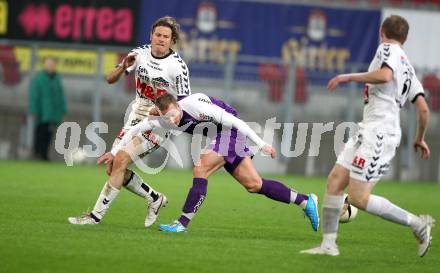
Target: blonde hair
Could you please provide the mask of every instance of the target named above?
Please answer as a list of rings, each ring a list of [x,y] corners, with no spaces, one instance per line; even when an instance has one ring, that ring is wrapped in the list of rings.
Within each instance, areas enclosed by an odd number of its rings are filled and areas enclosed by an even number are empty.
[[[161,111],[165,111],[171,103],[172,104],[177,105],[177,100],[174,96],[169,93],[165,93],[156,98],[155,102],[154,102],[157,108]]]

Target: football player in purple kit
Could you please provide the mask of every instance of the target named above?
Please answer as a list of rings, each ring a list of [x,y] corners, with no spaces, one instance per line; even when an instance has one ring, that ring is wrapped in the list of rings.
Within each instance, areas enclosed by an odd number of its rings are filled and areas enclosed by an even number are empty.
[[[201,155],[193,170],[193,185],[189,192],[183,208],[182,214],[179,219],[168,225],[160,225],[160,230],[171,232],[184,232],[206,197],[208,177],[223,166],[248,192],[262,194],[271,199],[289,204],[294,203],[302,208],[311,223],[313,230],[317,231],[319,226],[318,199],[315,194],[306,195],[289,188],[280,182],[272,180],[261,178],[254,166],[251,159],[252,154],[246,145],[246,137],[255,143],[262,152],[275,158],[276,152],[274,148],[265,142],[243,121],[237,117],[237,110],[220,100],[201,93],[196,93],[178,101],[172,96],[168,94],[161,95],[156,101],[157,112],[161,113],[162,117],[145,119],[128,131],[119,144],[114,147],[111,152],[101,157],[98,162],[112,161],[113,157],[122,154],[127,154],[131,153],[124,148],[129,146],[133,136],[159,128],[180,130],[190,134],[203,133],[203,128],[215,129],[216,133],[215,137],[207,149]]]

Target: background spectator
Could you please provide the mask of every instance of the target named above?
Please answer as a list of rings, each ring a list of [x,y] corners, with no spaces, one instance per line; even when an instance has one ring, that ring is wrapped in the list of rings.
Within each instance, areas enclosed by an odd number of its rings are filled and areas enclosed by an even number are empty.
[[[44,69],[36,74],[31,80],[29,92],[29,112],[32,116],[34,121],[35,129],[33,149],[35,159],[44,160],[49,160],[48,153],[49,148],[55,129],[62,120],[66,112],[66,105],[64,93],[60,77],[56,70],[57,61],[52,57],[46,57],[44,60]]]

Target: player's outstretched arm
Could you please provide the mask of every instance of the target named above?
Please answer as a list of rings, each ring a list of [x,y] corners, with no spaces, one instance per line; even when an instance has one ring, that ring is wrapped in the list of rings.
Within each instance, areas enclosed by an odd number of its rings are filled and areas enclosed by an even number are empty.
[[[124,58],[122,62],[115,67],[106,77],[107,83],[111,84],[117,81],[126,70],[126,69],[134,64],[136,59],[136,53],[130,53]]]
[[[334,91],[339,84],[351,81],[366,83],[373,84],[380,84],[385,83],[392,80],[393,74],[393,70],[385,64],[381,69],[376,70],[368,72],[359,73],[341,74],[331,79],[328,83],[327,87],[329,91]]]
[[[413,145],[415,151],[416,153],[420,149],[421,153],[421,157],[425,160],[429,159],[430,154],[430,150],[428,144],[424,140],[428,124],[429,118],[430,113],[429,108],[424,97],[419,95],[414,103],[416,107],[417,117],[417,129],[416,134]]]
[[[261,150],[264,154],[269,155],[270,155],[273,160],[276,156],[276,150],[270,145],[267,144],[261,148]]]
[[[251,128],[242,120],[229,113],[225,112],[223,112],[221,120],[221,124],[224,125],[228,127],[233,127],[235,128],[247,137],[257,145],[263,153],[269,155],[273,158],[275,158],[276,154],[276,152],[274,148],[266,143],[266,142],[259,137],[255,131]]]
[[[121,140],[116,146],[112,148],[111,153],[111,154],[116,155],[119,150],[126,145],[132,140],[134,136],[135,136],[141,132],[149,131],[153,129],[155,127],[155,123],[157,125],[154,121],[147,118],[142,121],[136,125],[131,128],[130,129],[130,130],[126,132]]]
[[[149,121],[148,118],[147,118],[135,126],[132,127],[129,131],[124,134],[124,136],[118,144],[114,147],[113,147],[111,151],[106,153],[99,158],[98,157],[97,164],[101,164],[104,163],[108,166],[106,168],[106,172],[110,177],[113,162],[114,158],[119,150],[120,150],[132,140],[134,136],[141,132],[147,131],[152,129],[154,127],[153,124],[154,122]]]
[[[112,163],[113,159],[114,159],[114,155],[110,152],[109,152],[105,153],[105,154],[98,158],[97,163],[98,165],[102,163],[108,164]]]

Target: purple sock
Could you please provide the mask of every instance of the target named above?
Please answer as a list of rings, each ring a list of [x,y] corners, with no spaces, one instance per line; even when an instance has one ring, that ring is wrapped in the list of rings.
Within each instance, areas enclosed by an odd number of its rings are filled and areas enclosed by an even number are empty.
[[[181,215],[178,220],[184,227],[187,227],[189,225],[190,219],[186,217],[183,215]]]
[[[178,220],[183,226],[187,227],[189,223],[202,204],[206,196],[207,190],[207,186],[208,180],[203,178],[193,178],[193,185],[190,190],[188,194],[184,205],[182,211],[182,215]]]
[[[272,180],[268,180],[263,178],[262,181],[262,186],[259,192],[257,193],[262,194],[271,199],[289,204],[291,202],[290,197],[291,191],[288,187],[281,183],[277,181]]]
[[[300,194],[302,193],[297,193],[297,195],[294,201],[295,204],[300,205],[302,205],[300,204],[304,201],[307,201],[308,199],[308,195]]]

